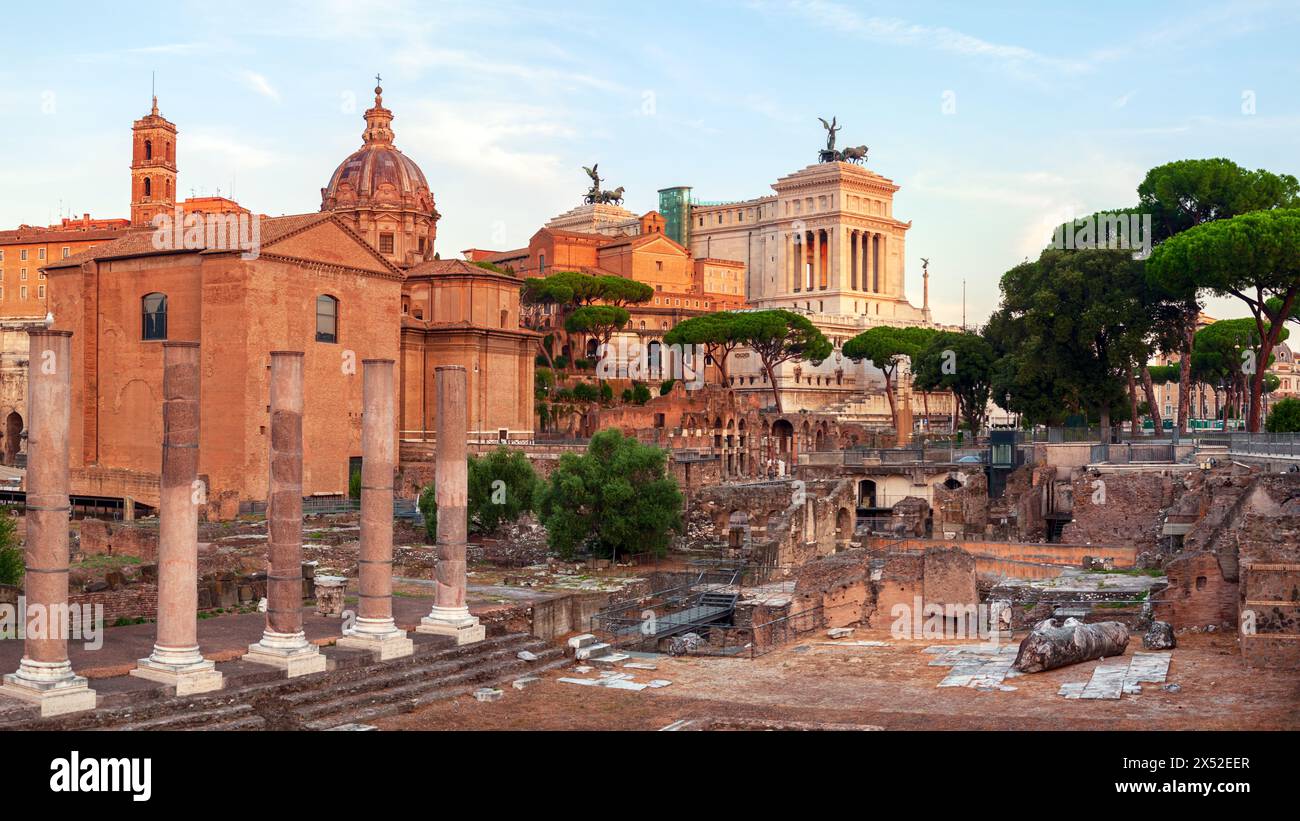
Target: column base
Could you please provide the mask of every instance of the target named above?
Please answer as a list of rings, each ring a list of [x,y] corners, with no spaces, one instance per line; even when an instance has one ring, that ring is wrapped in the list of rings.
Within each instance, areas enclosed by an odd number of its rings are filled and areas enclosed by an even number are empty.
[[[457,645],[469,644],[485,640],[485,628],[476,617],[469,614],[468,608],[440,608],[435,606],[429,615],[423,618],[415,631],[422,634],[450,636],[455,639]]]
[[[90,689],[86,678],[71,674],[69,666],[69,675],[59,680],[34,680],[24,677],[21,672],[4,675],[0,693],[39,706],[42,718],[90,710],[97,706],[97,696],[94,690]]]
[[[337,640],[336,646],[342,648],[364,650],[372,653],[376,661],[384,661],[413,655],[414,644],[404,631],[396,629],[388,633],[351,632]]]
[[[242,657],[243,661],[271,666],[285,670],[287,677],[291,678],[325,671],[327,667],[327,660],[318,647],[307,642],[303,633],[288,635],[266,631],[261,642],[250,645],[249,652]]]
[[[130,671],[131,675],[174,687],[176,696],[186,696],[209,692],[221,689],[223,685],[223,674],[216,670],[214,662],[201,658],[196,662],[172,663],[161,661],[153,657],[139,660],[137,668]]]

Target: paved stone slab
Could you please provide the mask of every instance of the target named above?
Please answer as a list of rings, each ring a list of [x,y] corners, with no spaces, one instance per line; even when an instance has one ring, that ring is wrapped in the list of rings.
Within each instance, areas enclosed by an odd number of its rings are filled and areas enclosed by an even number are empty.
[[[1167,676],[1171,654],[1137,652],[1129,659],[1112,659],[1097,666],[1087,682],[1073,682],[1062,684],[1057,694],[1072,699],[1119,699],[1124,694],[1136,695],[1141,693],[1141,683],[1163,684]]]
[[[328,731],[377,731],[378,729],[375,725],[356,723],[346,723],[334,727],[328,728]]]
[[[937,687],[969,687],[984,690],[1010,691],[1016,689],[1002,684],[1004,679],[1018,674],[1011,670],[1018,648],[1013,645],[992,647],[980,644],[950,646],[937,646],[925,648],[924,652],[940,654],[926,666],[944,666],[953,668]]]

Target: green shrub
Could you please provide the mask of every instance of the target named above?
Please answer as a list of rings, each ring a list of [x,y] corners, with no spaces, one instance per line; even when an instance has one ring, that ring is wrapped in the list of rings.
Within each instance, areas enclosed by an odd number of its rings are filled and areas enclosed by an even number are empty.
[[[595,385],[585,382],[581,382],[574,386],[572,390],[572,395],[575,400],[585,402],[596,402],[600,397],[600,391]]]
[[[9,510],[0,509],[0,584],[4,584],[17,586],[21,584],[25,573],[25,557],[19,544],[16,532],[16,523],[13,515]]]
[[[607,429],[594,435],[584,455],[565,453],[539,493],[538,511],[547,528],[550,547],[566,557],[588,547],[598,555],[616,558],[630,554],[650,552],[660,555],[666,554],[672,531],[682,531],[682,497],[675,480],[667,471],[665,451],[627,438],[615,429]]]
[[[533,510],[537,491],[538,479],[527,457],[522,451],[502,446],[482,457],[470,456],[467,461],[467,525],[469,530],[478,533],[493,533],[504,523],[517,520],[524,512]],[[417,505],[424,519],[427,537],[430,542],[435,542],[437,533],[437,507],[434,485],[429,485],[421,491]]]
[[[1290,398],[1285,398],[1275,403],[1271,409],[1265,424],[1265,430],[1271,433],[1300,432],[1300,399]]]
[[[437,518],[437,508],[434,485],[429,485],[422,490],[418,498],[417,507],[423,518],[428,542],[432,543],[436,540]]]
[[[669,379],[664,381],[663,381],[660,387],[660,396],[668,395],[671,391],[676,381],[675,379]]]

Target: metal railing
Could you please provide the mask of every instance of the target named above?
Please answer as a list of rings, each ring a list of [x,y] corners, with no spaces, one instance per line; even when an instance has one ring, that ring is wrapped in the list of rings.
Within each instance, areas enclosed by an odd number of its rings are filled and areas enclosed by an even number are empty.
[[[915,446],[903,448],[848,449],[841,452],[841,461],[845,466],[909,464],[954,464],[963,459],[968,459],[973,464],[977,459],[981,464],[988,460],[988,447],[949,447]]]
[[[1125,442],[1116,444],[1095,444],[1091,446],[1090,462],[1096,464],[1172,464],[1177,460],[1174,443],[1139,443]]]
[[[630,647],[653,642],[656,646],[690,632],[700,637],[700,642],[687,651],[686,655],[753,659],[771,652],[823,627],[825,623],[822,605],[818,604],[810,608],[773,619],[766,622],[743,625],[709,622],[689,625],[689,629],[680,630],[673,636],[660,636],[642,633],[647,621],[642,618],[611,618],[603,622],[603,630],[613,636],[626,636],[631,638],[622,645]]]
[[[1227,437],[1229,453],[1240,455],[1257,455],[1295,458],[1300,456],[1300,433],[1258,433],[1232,432]]]

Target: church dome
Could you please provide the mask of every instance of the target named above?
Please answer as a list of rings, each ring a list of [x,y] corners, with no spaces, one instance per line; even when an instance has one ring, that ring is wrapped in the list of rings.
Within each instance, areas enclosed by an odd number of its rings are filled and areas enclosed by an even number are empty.
[[[424,174],[416,163],[396,148],[391,127],[393,113],[382,105],[382,87],[375,87],[375,106],[364,113],[367,126],[363,135],[363,146],[346,158],[334,171],[327,186],[322,189],[322,211],[343,210],[368,207],[412,210],[432,216],[435,212],[432,195]]]

